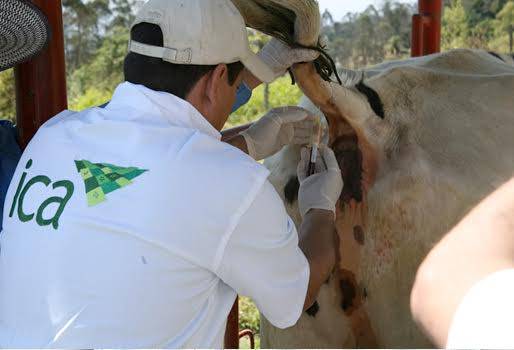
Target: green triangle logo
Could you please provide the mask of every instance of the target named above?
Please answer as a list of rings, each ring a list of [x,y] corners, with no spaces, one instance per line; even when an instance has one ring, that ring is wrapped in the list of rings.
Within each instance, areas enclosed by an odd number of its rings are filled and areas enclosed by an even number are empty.
[[[85,160],[75,161],[76,166],[79,173],[82,177],[85,183],[86,194],[89,207],[95,206],[107,200],[106,196],[110,193],[132,184],[132,179],[133,180],[149,170],[139,169],[135,167],[121,167],[109,164],[99,163],[95,164]]]

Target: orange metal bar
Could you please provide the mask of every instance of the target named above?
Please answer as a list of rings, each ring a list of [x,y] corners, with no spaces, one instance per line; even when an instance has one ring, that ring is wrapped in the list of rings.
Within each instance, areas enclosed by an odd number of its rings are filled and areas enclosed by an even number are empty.
[[[40,55],[28,62],[15,67],[16,92],[17,124],[20,135],[20,145],[24,148],[41,125],[50,118],[67,108],[64,45],[61,0],[32,0],[34,4],[39,7],[48,18],[52,33],[51,40],[48,46]]]
[[[415,14],[412,19],[412,33],[411,56],[414,57],[418,57],[423,55],[423,36],[424,32],[423,27],[423,18],[420,14]]]
[[[239,333],[239,337],[240,339],[244,337],[249,337],[250,343],[250,349],[255,349],[255,337],[253,332],[254,331],[246,329],[248,330],[244,330]]]
[[[440,52],[441,32],[441,25],[443,5],[443,0],[418,0],[418,12],[420,13],[413,16],[412,31],[412,38],[411,55],[414,57],[422,56]]]
[[[237,297],[232,309],[229,314],[227,322],[227,326],[225,336],[225,349],[239,349],[239,312],[238,303],[239,299]]]
[[[418,5],[420,14],[421,14],[429,19],[424,31],[424,55],[440,52],[441,34],[442,11],[443,7],[443,0],[419,0]]]

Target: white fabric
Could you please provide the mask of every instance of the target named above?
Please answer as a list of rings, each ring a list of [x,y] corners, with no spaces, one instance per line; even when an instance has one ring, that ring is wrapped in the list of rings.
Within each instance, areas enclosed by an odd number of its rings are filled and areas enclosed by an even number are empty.
[[[315,117],[310,115],[308,111],[300,107],[291,106],[289,107],[282,107],[273,109],[255,123],[241,134],[245,139],[250,156],[257,160],[261,160],[269,157],[277,153],[286,145],[307,145],[311,140],[315,123]]]
[[[451,326],[447,343],[447,348],[456,349],[514,349],[514,335],[512,318],[514,314],[514,268],[498,272],[484,279],[471,288],[460,304],[456,312]]]
[[[137,15],[133,26],[142,23],[148,23],[158,25],[163,32],[164,48],[151,46],[136,42],[129,43],[129,51],[147,56],[161,58],[169,63],[203,65],[214,65],[224,63],[228,64],[239,61],[259,79],[264,82],[272,82],[275,78],[273,71],[255,54],[250,49],[245,22],[235,5],[229,0],[150,0],[143,7]]]
[[[293,49],[276,38],[272,38],[263,48],[258,54],[258,57],[274,72],[273,80],[285,74],[290,67],[297,63],[304,63],[313,61],[319,57],[320,53],[317,51],[309,49]]]
[[[278,194],[270,183],[266,182],[251,207],[241,220],[237,228],[228,244],[218,272],[220,277],[240,294],[252,297],[258,308],[271,323],[279,328],[287,328],[293,326],[301,316],[306,296],[310,272],[308,262],[298,246],[298,237],[294,223],[288,216]],[[272,299],[280,303],[270,303]]]
[[[300,213],[303,217],[312,209],[319,209],[332,211],[335,215],[336,209],[336,205],[340,197],[344,185],[340,168],[334,153],[329,147],[323,147],[319,150],[320,154],[317,158],[313,175],[308,176],[309,165],[311,160],[311,155],[310,150],[303,148],[301,151],[301,160],[297,169],[297,174],[300,182],[300,186],[298,200]]]
[[[141,86],[124,83],[117,88],[112,101],[105,109],[94,108],[80,113],[64,112],[49,121],[40,129],[22,157],[7,195],[3,231],[0,236],[0,346],[4,348],[218,348],[222,346],[227,317],[238,291],[254,297],[265,314],[280,327],[295,323],[302,308],[308,282],[308,265],[297,245],[297,234],[278,197],[266,180],[269,172],[242,152],[220,141],[220,134],[188,103],[169,94],[151,91]],[[148,170],[132,180],[132,184],[107,194],[104,201],[91,206],[86,197],[85,182],[74,163],[77,159]],[[64,197],[68,191],[55,185],[64,180],[73,183],[74,189],[58,220],[57,228],[35,217],[29,218],[49,198]],[[37,183],[18,193],[18,183],[29,184],[38,174],[48,178],[52,184]],[[57,212],[55,202],[42,211],[42,219],[47,219]]]

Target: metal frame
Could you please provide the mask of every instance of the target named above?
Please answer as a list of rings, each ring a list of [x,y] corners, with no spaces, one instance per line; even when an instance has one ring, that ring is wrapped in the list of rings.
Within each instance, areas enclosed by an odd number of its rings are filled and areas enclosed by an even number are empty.
[[[52,39],[48,47],[36,58],[15,68],[17,119],[21,147],[25,147],[41,125],[50,118],[67,108],[67,102],[64,45],[61,0],[32,0],[48,17],[52,31]],[[419,0],[418,6],[419,14],[413,16],[412,39],[412,57],[419,56],[440,52],[442,0]],[[234,349],[238,348],[240,336],[247,336],[248,332],[239,333],[238,324],[238,300],[235,304],[228,318],[225,340],[225,348]],[[234,134],[233,130],[226,134]]]

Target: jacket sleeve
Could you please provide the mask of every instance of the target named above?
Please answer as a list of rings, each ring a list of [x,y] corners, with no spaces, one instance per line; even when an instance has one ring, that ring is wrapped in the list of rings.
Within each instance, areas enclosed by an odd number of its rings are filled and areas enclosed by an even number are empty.
[[[294,223],[288,215],[280,198],[270,183],[266,181],[261,190],[247,211],[243,215],[227,243],[219,268],[216,272],[221,279],[238,293],[252,298],[260,311],[273,325],[279,328],[287,328],[293,326],[301,316],[306,296],[309,279],[309,264],[298,245],[298,236]]]

